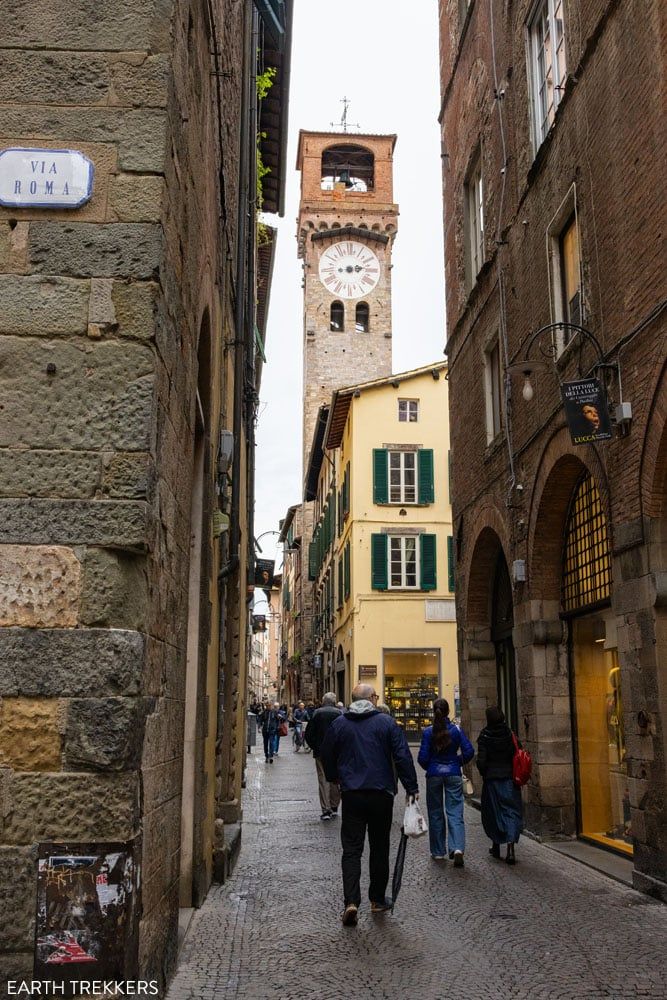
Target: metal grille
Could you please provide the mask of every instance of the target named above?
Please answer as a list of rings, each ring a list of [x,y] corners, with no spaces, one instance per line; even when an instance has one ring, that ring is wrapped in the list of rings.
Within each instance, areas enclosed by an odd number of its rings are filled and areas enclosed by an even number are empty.
[[[579,483],[573,496],[569,513],[563,554],[562,605],[564,612],[575,612],[610,599],[611,581],[611,556],[606,521],[598,489],[592,477],[586,474]]]

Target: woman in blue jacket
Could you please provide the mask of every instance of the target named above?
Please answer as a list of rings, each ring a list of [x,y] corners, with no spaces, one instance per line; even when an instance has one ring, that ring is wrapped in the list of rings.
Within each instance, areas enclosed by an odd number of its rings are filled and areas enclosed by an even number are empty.
[[[457,867],[463,867],[464,861],[465,840],[463,784],[461,764],[469,762],[474,757],[474,748],[462,730],[449,720],[449,703],[444,699],[436,699],[433,704],[434,724],[424,729],[417,762],[426,771],[427,803],[429,826],[430,852],[434,860],[444,860],[446,853],[447,831],[449,842],[449,856]]]

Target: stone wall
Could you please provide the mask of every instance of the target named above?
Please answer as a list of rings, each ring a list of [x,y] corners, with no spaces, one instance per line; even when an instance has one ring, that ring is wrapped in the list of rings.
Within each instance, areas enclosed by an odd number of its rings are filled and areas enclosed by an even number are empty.
[[[0,46],[0,145],[81,149],[96,166],[92,201],[75,212],[0,208],[0,719],[0,896],[11,901],[0,913],[0,978],[32,975],[37,843],[44,841],[121,841],[133,847],[143,882],[128,967],[163,983],[176,957],[187,636],[193,608],[188,596],[194,439],[203,440],[200,642],[195,671],[197,784],[194,803],[193,901],[202,900],[211,877],[219,670],[243,671],[245,604],[230,612],[234,635],[219,652],[217,625],[217,569],[229,553],[212,535],[218,430],[232,425],[233,295],[229,261],[236,237],[243,5],[221,0],[211,6],[221,61],[219,78],[212,64],[212,27],[207,7],[175,2],[118,3],[41,6],[27,0],[8,0]],[[203,421],[197,430],[196,390],[202,402]],[[219,155],[225,180],[223,205],[220,199]]]

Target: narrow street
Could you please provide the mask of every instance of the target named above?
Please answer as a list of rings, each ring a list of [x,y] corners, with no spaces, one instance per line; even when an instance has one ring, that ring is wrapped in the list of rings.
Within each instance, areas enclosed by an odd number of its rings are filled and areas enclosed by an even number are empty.
[[[427,838],[409,844],[403,886],[394,916],[372,917],[363,902],[357,929],[345,929],[340,924],[341,900],[339,821],[320,822],[315,771],[312,757],[293,753],[288,739],[272,768],[268,768],[256,747],[248,764],[242,851],[235,873],[225,886],[213,886],[203,907],[192,917],[168,1000],[279,997],[283,1000],[377,998],[434,1000],[451,994],[459,1000],[557,1000],[649,997],[667,999],[667,907],[531,840],[521,839],[516,868],[490,860],[478,812],[468,806],[466,865],[462,871],[430,859]],[[395,821],[402,815],[400,794],[395,807]],[[362,897],[368,886],[364,859]],[[400,831],[394,822],[393,846]]]

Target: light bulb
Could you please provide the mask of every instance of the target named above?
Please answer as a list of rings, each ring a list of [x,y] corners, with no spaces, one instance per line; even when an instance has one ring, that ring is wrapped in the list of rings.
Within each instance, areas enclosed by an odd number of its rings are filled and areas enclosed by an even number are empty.
[[[534,390],[530,380],[530,376],[526,374],[524,383],[522,391],[522,395],[525,401],[529,402],[533,399],[534,395]]]

